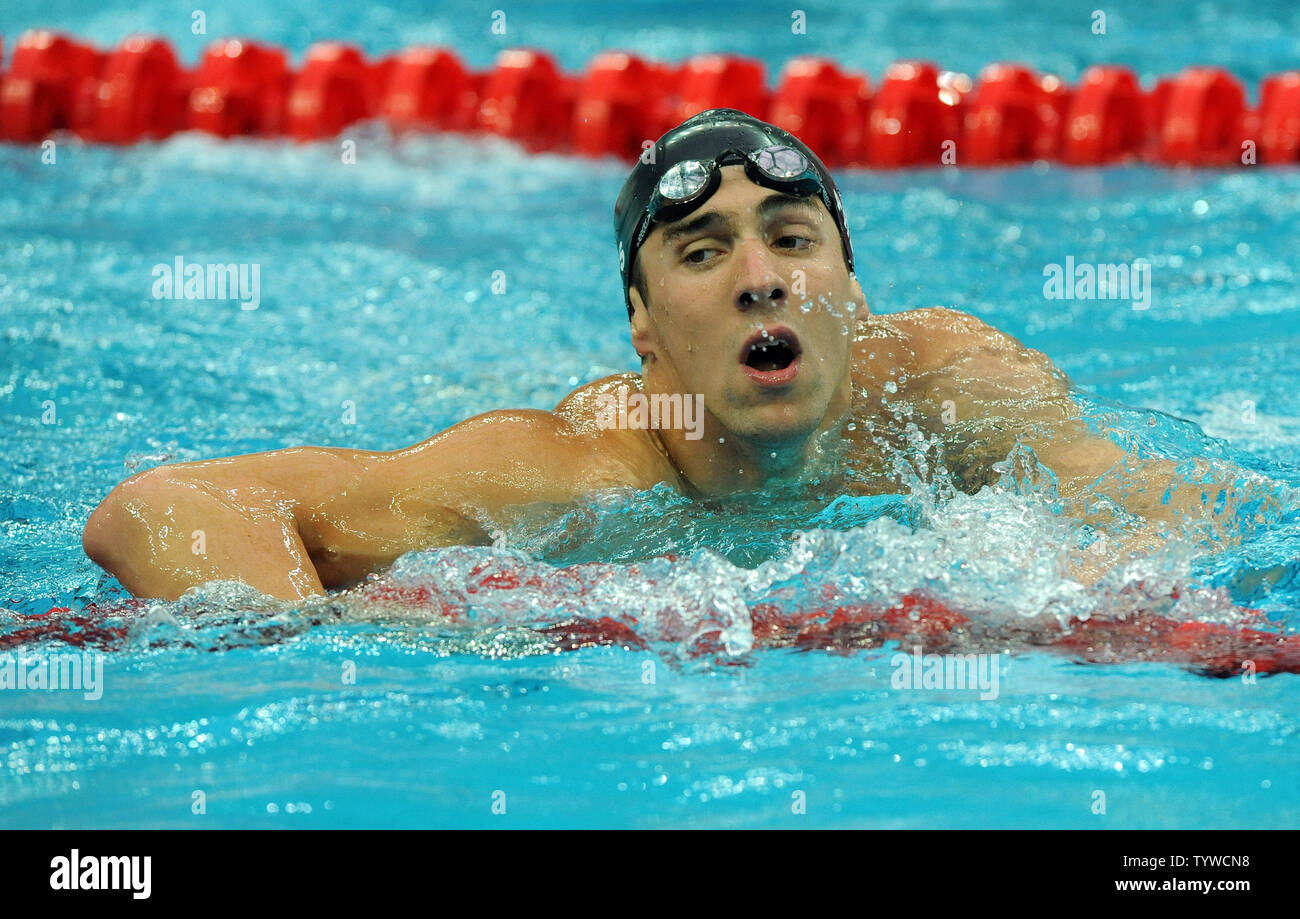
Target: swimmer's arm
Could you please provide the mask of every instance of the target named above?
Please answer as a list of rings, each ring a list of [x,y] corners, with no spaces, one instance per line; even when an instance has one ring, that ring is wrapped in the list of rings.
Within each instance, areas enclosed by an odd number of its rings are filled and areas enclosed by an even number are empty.
[[[1205,498],[1194,488],[1169,489],[1180,480],[1174,461],[1153,459],[1137,463],[1117,443],[1090,430],[1066,375],[1043,354],[973,316],[950,309],[915,310],[925,316],[929,364],[936,368],[920,378],[924,398],[944,420],[943,425],[958,453],[952,465],[974,485],[998,477],[992,466],[1005,460],[1017,442],[1033,451],[1039,462],[1054,472],[1061,497],[1072,500],[1086,493],[1113,500],[1134,514],[1157,521],[1173,522],[1181,515],[1202,513],[1213,504],[1213,493]]]
[[[573,421],[561,411],[552,412],[531,410],[495,411],[471,418],[417,445],[391,453],[365,455],[358,460],[363,470],[348,483],[299,506],[295,513],[300,533],[328,586],[341,586],[383,568],[408,551],[458,545],[488,545],[494,541],[490,531],[504,509],[537,504],[568,505],[595,491],[619,486],[651,487],[656,470],[646,468],[629,432],[600,430]]]
[[[114,488],[92,513],[83,532],[83,549],[89,557],[112,575],[135,597],[177,598],[191,586],[217,580],[238,580],[276,598],[297,599],[325,592],[298,532],[293,516],[271,489],[246,482],[240,487],[220,488],[202,464],[177,464],[152,469],[129,478]],[[237,470],[238,457],[220,461]]]
[[[942,368],[921,381],[929,401],[940,407],[948,400],[946,417],[962,431],[954,440],[967,448],[954,464],[974,487],[992,479],[991,466],[1004,460],[1018,439],[1056,476],[1058,489],[1071,515],[1095,524],[1107,522],[1107,500],[1136,516],[1140,522],[1104,554],[1112,563],[1162,545],[1169,527],[1201,520],[1224,538],[1239,513],[1254,511],[1261,499],[1260,482],[1248,478],[1235,482],[1220,482],[1207,475],[1203,485],[1189,485],[1172,460],[1152,459],[1136,463],[1117,443],[1094,433],[1083,419],[1067,378],[1046,356],[970,315],[948,310],[924,310],[930,341],[947,350],[930,356],[931,366]]]
[[[1141,520],[1140,528],[1127,540],[1129,547],[1148,549],[1160,544],[1165,526],[1175,529],[1204,524],[1205,535],[1220,541],[1238,538],[1240,525],[1255,522],[1260,509],[1278,504],[1263,477],[1230,467],[1214,467],[1205,460],[1195,459],[1191,467],[1165,458],[1138,459],[1109,438],[1096,434],[1083,419],[1081,408],[1072,395],[1067,378],[1039,352],[1025,350],[1018,344],[1006,354],[1004,366],[1019,367],[1013,374],[1029,395],[1009,412],[1022,433],[1021,444],[1033,450],[1038,460],[1056,474],[1059,493],[1071,515],[1095,523],[1106,507],[1118,507]],[[1003,381],[991,367],[985,379],[995,386]]]
[[[1226,546],[1238,543],[1246,531],[1267,520],[1268,515],[1282,508],[1271,482],[1256,474],[1246,473],[1233,477],[1207,469],[1203,462],[1196,461],[1197,469],[1186,475],[1173,461],[1151,458],[1132,468],[1121,463],[1094,482],[1089,490],[1087,504],[1097,506],[1099,498],[1110,499],[1135,517],[1136,525],[1131,525],[1116,539],[1103,538],[1077,561],[1074,577],[1089,584],[1102,576],[1108,569],[1129,558],[1150,553],[1163,545],[1172,534],[1194,529],[1198,538]],[[1073,515],[1095,524],[1104,522],[1102,513],[1090,513],[1086,507]]]
[[[1055,473],[1062,496],[1078,494],[1126,456],[1115,443],[1090,433],[1065,375],[1044,355],[973,316],[950,309],[932,308],[906,314],[921,370],[909,386],[937,423],[946,449],[946,465],[966,491],[974,491],[999,479],[995,465],[1004,462],[1018,441]]]
[[[191,587],[214,580],[239,580],[266,594],[288,600],[323,594],[330,581],[312,560],[313,544],[302,532],[302,512],[364,476],[371,457],[383,454],[321,447],[296,447],[269,452],[160,466],[132,476],[113,489],[91,515],[83,532],[83,548],[91,559],[116,577],[133,596],[175,599]]]
[[[309,446],[156,468],[120,484],[91,515],[82,538],[88,556],[116,576],[133,595],[174,599],[194,585],[213,580],[241,580],[269,595],[296,600],[356,581],[414,549],[490,542],[479,520],[507,505],[541,502],[568,503],[597,488],[637,483],[606,433],[580,430],[567,420],[549,412],[493,412],[469,420],[412,447],[390,453]]]

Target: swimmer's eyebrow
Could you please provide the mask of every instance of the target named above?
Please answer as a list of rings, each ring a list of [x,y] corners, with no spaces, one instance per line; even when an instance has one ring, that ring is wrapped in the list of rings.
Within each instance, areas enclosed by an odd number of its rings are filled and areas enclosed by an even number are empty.
[[[670,226],[664,230],[662,244],[665,248],[670,246],[676,241],[682,238],[706,231],[710,231],[714,235],[720,235],[718,231],[723,230],[734,235],[734,227],[730,219],[716,211],[708,211],[684,222],[680,222]]]
[[[814,203],[811,196],[801,197],[777,193],[766,197],[759,205],[758,212],[761,220],[766,221],[778,212],[788,208],[796,208],[808,211],[812,217],[819,219],[821,212]]]
[[[666,249],[679,239],[707,231],[718,236],[720,229],[735,235],[735,229],[731,219],[717,211],[708,211],[691,219],[671,225],[664,230],[662,244]],[[811,217],[819,219],[821,213],[810,197],[801,197],[779,193],[775,193],[765,198],[758,206],[758,215],[761,221],[766,222],[779,212],[789,208],[801,209],[807,211]]]

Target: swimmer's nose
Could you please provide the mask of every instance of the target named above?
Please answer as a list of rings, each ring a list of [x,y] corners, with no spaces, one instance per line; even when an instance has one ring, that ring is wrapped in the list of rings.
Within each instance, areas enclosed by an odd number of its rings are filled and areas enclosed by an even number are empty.
[[[773,285],[763,285],[759,287],[745,289],[738,295],[738,305],[741,309],[746,310],[756,306],[773,305],[778,305],[785,302],[787,296],[784,286],[779,284]]]
[[[758,246],[753,246],[743,253],[738,281],[737,306],[743,311],[758,307],[778,305],[784,304],[788,297],[787,286],[767,261],[765,249]]]

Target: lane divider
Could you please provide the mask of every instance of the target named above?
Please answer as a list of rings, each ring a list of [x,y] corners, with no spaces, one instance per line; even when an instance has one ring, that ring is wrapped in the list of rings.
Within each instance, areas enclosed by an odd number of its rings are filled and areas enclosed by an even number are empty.
[[[194,129],[218,136],[289,137],[302,142],[334,137],[356,121],[382,117],[398,131],[483,132],[510,138],[530,150],[632,158],[650,141],[692,114],[713,107],[736,107],[797,133],[830,164],[889,168],[942,165],[993,166],[1044,160],[1087,166],[1135,160],[1160,165],[1232,166],[1300,163],[1300,69],[1272,75],[1261,81],[1258,107],[1250,107],[1243,82],[1222,68],[1191,67],[1144,90],[1131,68],[1113,65],[1090,66],[1075,87],[1018,63],[993,63],[974,79],[924,61],[896,61],[874,87],[866,75],[844,71],[828,58],[804,57],[791,60],[770,89],[761,62],[734,55],[702,54],[675,66],[620,52],[599,53],[579,76],[563,72],[549,53],[533,49],[506,49],[489,71],[473,72],[448,48],[415,47],[372,61],[355,45],[328,41],[311,46],[298,70],[291,69],[285,50],[250,40],[224,39],[211,44],[194,70],[186,70],[166,40],[134,35],[109,52],[49,30],[33,30],[19,37],[8,72],[0,73],[0,140],[31,144],[63,129],[96,143],[128,144]]]

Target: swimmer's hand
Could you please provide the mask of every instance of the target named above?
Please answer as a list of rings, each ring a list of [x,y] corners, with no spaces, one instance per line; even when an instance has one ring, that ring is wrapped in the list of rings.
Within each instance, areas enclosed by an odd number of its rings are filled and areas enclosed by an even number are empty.
[[[213,580],[238,580],[276,598],[299,599],[358,581],[409,551],[452,545],[493,543],[481,522],[503,507],[540,502],[569,503],[596,489],[620,486],[651,487],[656,481],[653,458],[643,457],[624,432],[601,430],[578,424],[563,414],[540,411],[501,411],[469,419],[420,444],[393,453],[310,446],[157,467],[120,483],[90,516],[83,534],[84,551],[136,596],[175,599],[191,587]]]

